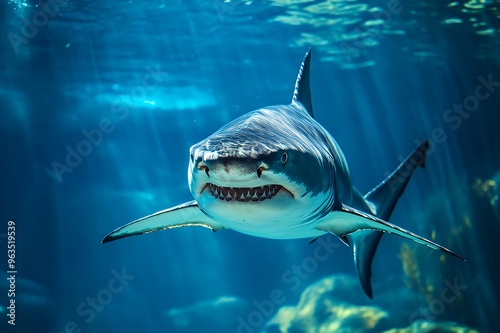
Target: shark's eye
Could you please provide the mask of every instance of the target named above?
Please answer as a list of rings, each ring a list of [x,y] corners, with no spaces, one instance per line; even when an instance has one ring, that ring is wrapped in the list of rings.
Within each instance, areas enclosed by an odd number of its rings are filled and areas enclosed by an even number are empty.
[[[191,162],[194,162],[194,157],[193,153],[190,153],[190,158]]]
[[[288,159],[288,154],[285,152],[284,152],[281,157],[281,161],[282,165],[285,165]]]

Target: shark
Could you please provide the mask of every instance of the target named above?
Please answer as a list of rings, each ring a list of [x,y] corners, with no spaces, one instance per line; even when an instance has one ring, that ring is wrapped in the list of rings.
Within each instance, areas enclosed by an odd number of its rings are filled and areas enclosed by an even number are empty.
[[[427,246],[464,260],[461,256],[430,240],[388,222],[415,169],[419,167],[424,168],[429,142],[424,140],[385,180],[364,196],[352,184],[347,161],[338,144],[325,128],[315,120],[312,106],[310,81],[311,53],[309,48],[302,62],[295,83],[291,104],[268,106],[252,111],[230,122],[205,139],[191,147],[189,152],[188,185],[194,200],[146,216],[116,229],[103,238],[102,243],[155,231],[194,226],[205,227],[213,231],[232,230],[252,236],[276,239],[317,238],[327,234],[334,234],[344,243],[352,248],[355,266],[362,287],[368,297],[373,298],[371,282],[371,268],[376,249],[384,233],[394,234]]]

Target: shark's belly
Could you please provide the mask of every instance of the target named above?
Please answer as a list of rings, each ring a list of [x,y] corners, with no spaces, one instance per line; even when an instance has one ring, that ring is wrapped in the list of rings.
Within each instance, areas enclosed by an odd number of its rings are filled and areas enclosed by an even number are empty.
[[[277,230],[268,230],[264,227],[258,230],[253,229],[248,231],[248,228],[242,229],[238,229],[232,228],[236,231],[249,235],[257,237],[273,239],[289,239],[310,238],[314,238],[324,234],[326,232],[315,229],[313,225],[310,224],[306,225],[300,225],[302,226],[287,229]]]

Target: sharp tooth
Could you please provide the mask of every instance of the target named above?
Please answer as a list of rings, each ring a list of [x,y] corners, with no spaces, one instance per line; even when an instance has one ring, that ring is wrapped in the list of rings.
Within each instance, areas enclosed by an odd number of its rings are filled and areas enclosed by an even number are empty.
[[[257,188],[256,191],[256,195],[259,197],[263,195],[264,194],[264,190],[261,186],[260,188]]]
[[[262,195],[267,196],[269,192],[269,186],[265,185],[267,186],[262,187],[264,188],[264,194]]]
[[[248,188],[227,187],[223,187],[210,183],[209,182],[206,186],[214,197],[218,199],[229,201],[236,200],[236,201],[245,202],[251,201],[255,202],[270,199],[276,195],[280,191],[282,187],[281,185],[265,185],[260,187]]]

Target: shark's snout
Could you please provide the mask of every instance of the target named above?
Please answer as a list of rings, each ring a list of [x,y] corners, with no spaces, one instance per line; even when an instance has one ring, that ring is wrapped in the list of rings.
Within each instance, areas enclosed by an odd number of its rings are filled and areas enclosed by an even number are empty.
[[[220,159],[216,160],[211,160],[199,161],[197,165],[198,170],[205,173],[210,178],[218,178],[221,180],[230,180],[235,178],[239,179],[243,178],[250,180],[253,178],[260,178],[263,172],[267,167],[263,162],[232,159]]]

